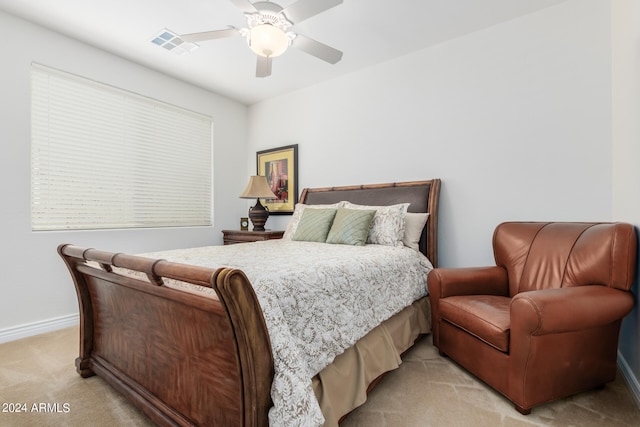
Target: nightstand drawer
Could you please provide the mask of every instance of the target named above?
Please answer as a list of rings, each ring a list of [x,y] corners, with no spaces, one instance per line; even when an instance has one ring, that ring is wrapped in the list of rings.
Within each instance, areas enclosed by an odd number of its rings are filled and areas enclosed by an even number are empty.
[[[224,245],[268,240],[275,239],[281,239],[285,231],[277,231],[273,230],[259,231],[237,230],[222,230],[223,235]]]

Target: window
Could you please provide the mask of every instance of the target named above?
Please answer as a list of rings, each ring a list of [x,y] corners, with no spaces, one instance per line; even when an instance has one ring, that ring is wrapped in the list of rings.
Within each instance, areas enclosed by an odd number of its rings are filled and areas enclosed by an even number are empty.
[[[153,227],[212,226],[212,121],[210,117],[34,63],[31,70],[32,94],[31,111],[31,218],[33,230],[55,230]]]

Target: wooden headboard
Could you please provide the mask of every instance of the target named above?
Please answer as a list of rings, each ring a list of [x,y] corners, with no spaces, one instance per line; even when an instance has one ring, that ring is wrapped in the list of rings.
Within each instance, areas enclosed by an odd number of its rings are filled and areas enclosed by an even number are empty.
[[[299,202],[306,204],[329,204],[341,201],[349,201],[356,204],[376,206],[386,206],[401,203],[410,203],[408,212],[429,212],[429,217],[420,241],[420,249],[429,259],[435,268],[437,267],[438,207],[440,188],[440,179],[430,179],[432,180],[392,183],[318,188],[306,188],[302,191]]]

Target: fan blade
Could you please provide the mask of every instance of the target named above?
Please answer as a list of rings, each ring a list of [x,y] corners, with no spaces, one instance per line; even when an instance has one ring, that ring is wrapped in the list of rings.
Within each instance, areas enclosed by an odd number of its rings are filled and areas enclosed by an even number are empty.
[[[250,1],[246,0],[231,0],[232,3],[238,8],[244,12],[249,14],[258,12],[257,11],[257,10],[253,4]]]
[[[271,57],[266,57],[258,55],[257,54],[256,77],[266,77],[271,75],[272,61]]]
[[[300,0],[285,8],[282,11],[288,20],[295,24],[307,19],[318,14],[336,6],[342,3],[344,0]]]
[[[181,39],[187,42],[196,42],[209,40],[228,37],[239,35],[239,31],[235,28],[230,28],[226,29],[187,34],[179,36]]]
[[[334,64],[341,60],[343,52],[305,36],[297,34],[292,43],[292,46],[329,63]]]

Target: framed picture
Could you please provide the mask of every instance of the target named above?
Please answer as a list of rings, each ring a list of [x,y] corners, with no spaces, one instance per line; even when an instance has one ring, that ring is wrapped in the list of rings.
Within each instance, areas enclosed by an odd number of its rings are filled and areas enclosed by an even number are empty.
[[[278,199],[270,200],[261,200],[261,203],[269,209],[270,215],[289,215],[293,213],[296,204],[298,200],[298,175],[297,166],[298,160],[297,153],[298,145],[296,144],[257,152],[257,174],[265,176],[272,190]]]

